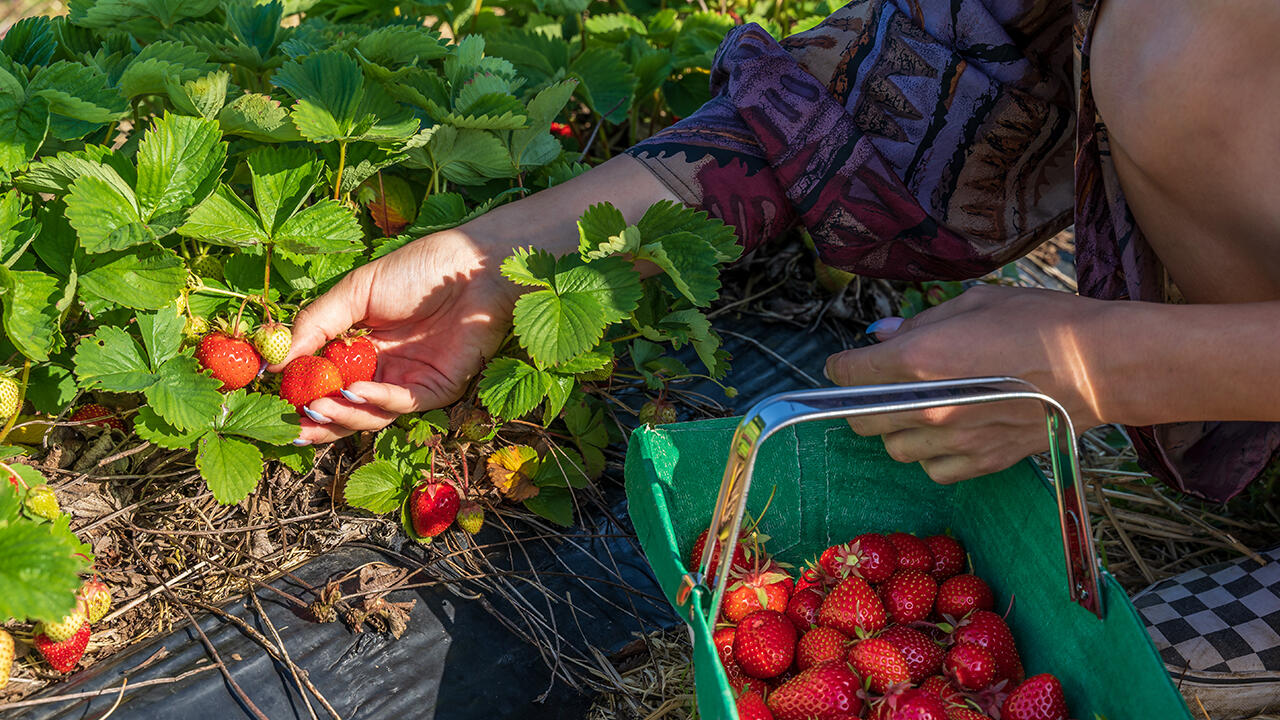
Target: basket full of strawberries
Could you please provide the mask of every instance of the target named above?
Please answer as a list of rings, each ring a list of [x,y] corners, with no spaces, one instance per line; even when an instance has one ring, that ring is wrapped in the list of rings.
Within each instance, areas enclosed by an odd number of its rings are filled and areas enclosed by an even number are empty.
[[[895,395],[843,390],[797,392],[764,400],[742,419],[713,420],[641,429],[630,440],[626,471],[631,513],[643,550],[673,606],[689,624],[694,641],[694,666],[699,717],[753,720],[1055,720],[1190,719],[1190,715],[1122,588],[1093,559],[1088,520],[1068,467],[1056,461],[1074,458],[1074,437],[1055,458],[1056,486],[1028,460],[1000,473],[949,486],[935,484],[916,466],[893,462],[878,439],[858,437],[839,419],[852,407],[917,407],[922,399],[1000,398],[1009,387],[971,382],[957,394],[945,383]],[[1065,415],[1048,423],[1066,434],[1072,432]],[[724,468],[729,461],[720,489],[707,467]],[[1042,397],[1019,391],[1023,400]]]

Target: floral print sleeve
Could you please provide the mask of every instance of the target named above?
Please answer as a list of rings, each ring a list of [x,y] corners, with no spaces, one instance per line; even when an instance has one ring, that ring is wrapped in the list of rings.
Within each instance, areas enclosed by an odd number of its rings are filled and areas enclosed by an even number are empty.
[[[735,28],[720,46],[711,74],[713,99],[696,113],[629,150],[684,201],[732,224],[748,251],[801,223],[809,230],[825,263],[864,275],[904,279],[955,279],[981,276],[1024,253],[1071,222],[1073,111],[1071,17],[1068,0],[854,0],[813,29],[778,42],[756,24]]]

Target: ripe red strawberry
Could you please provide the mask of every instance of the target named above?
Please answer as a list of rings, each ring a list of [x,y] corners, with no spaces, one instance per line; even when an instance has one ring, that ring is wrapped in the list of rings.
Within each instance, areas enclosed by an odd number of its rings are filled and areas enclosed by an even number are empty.
[[[806,632],[817,624],[818,611],[824,597],[824,593],[816,587],[797,588],[788,602],[785,613],[800,633]]]
[[[947,678],[940,675],[932,675],[920,684],[920,689],[936,696],[949,707],[959,703],[963,700],[959,690]]]
[[[939,588],[935,604],[937,615],[959,620],[974,609],[992,610],[994,603],[993,593],[982,579],[974,575],[962,574],[944,580]]]
[[[871,583],[880,583],[887,579],[893,572],[897,564],[897,552],[892,543],[885,536],[873,533],[867,533],[856,537],[848,543],[828,548],[819,559],[819,565],[826,574],[837,581],[851,575],[859,576]]]
[[[826,576],[821,570],[815,567],[805,567],[797,578],[794,592],[797,593],[803,589],[814,588],[824,591],[827,589],[828,583]]]
[[[884,602],[885,609],[893,623],[906,624],[925,619],[932,612],[938,587],[935,579],[925,572],[910,569],[896,571],[880,588],[880,595]]]
[[[906,688],[893,693],[878,701],[872,716],[875,720],[946,720],[946,706],[937,696],[919,689]]]
[[[944,656],[942,647],[922,632],[910,627],[899,625],[893,625],[883,630],[878,636],[894,645],[902,654],[908,665],[913,683],[920,683],[930,676],[938,673],[941,669]]]
[[[886,620],[885,611],[880,599],[866,581],[858,577],[848,577],[840,582],[827,596],[819,607],[818,618],[818,625],[832,627],[850,636],[857,636],[860,630],[864,633],[873,633],[884,627]]]
[[[85,621],[76,632],[67,639],[60,642],[54,641],[47,635],[43,633],[37,633],[34,638],[33,643],[37,650],[53,669],[64,673],[73,670],[79,662],[86,648],[90,635],[90,625]]]
[[[946,654],[943,665],[945,674],[954,679],[956,686],[966,690],[979,690],[989,687],[994,683],[996,671],[995,663],[991,655],[986,649],[970,644],[959,644],[951,647]]]
[[[739,720],[774,720],[774,716],[768,708],[762,695],[754,690],[749,690],[741,693],[735,702]]]
[[[828,662],[803,671],[794,678],[772,692],[768,697],[767,704],[777,720],[853,720],[859,717],[863,708],[863,702],[860,696],[861,682],[857,675],[841,662]]]
[[[208,334],[202,338],[195,352],[195,357],[202,367],[210,371],[212,376],[223,383],[221,390],[226,392],[245,387],[257,377],[261,364],[261,358],[254,346],[242,337],[229,335],[221,331]]]
[[[550,125],[550,134],[560,137],[568,137],[572,135],[572,128],[567,124],[553,121]]]
[[[749,615],[738,625],[734,641],[734,656],[744,673],[752,677],[763,679],[775,677],[787,670],[792,662],[797,639],[795,627],[781,612],[770,610],[759,610]]]
[[[328,359],[316,356],[300,356],[291,361],[283,370],[281,378],[280,396],[293,405],[298,412],[315,400],[324,397],[338,394],[343,387],[342,378],[337,367]]]
[[[262,325],[253,336],[253,344],[267,363],[273,365],[283,362],[288,355],[292,345],[292,337],[290,328],[278,322],[269,322]]]
[[[1014,689],[1005,701],[1002,708],[1002,720],[1066,720],[1068,713],[1065,698],[1059,681],[1055,676],[1045,673],[1029,678]]]
[[[888,535],[888,539],[895,548],[897,555],[897,569],[913,569],[928,573],[933,567],[934,559],[928,545],[918,537],[906,533],[899,532]]]
[[[795,660],[797,669],[803,671],[824,662],[840,660],[844,659],[847,651],[848,637],[834,628],[816,627],[803,634],[797,644]]]
[[[903,655],[893,644],[880,638],[870,638],[856,643],[848,652],[848,662],[861,676],[867,680],[872,691],[879,694],[886,693],[892,686],[911,682],[910,669]]]
[[[440,534],[452,524],[460,508],[460,500],[456,488],[451,484],[434,480],[415,487],[409,498],[410,515],[415,532],[420,536],[428,539]]]
[[[736,633],[736,626],[723,626],[716,629],[713,633],[713,642],[716,648],[718,657],[725,672],[730,685],[736,689],[741,689],[747,677],[733,656],[733,644]]]
[[[953,537],[942,535],[935,535],[924,538],[924,542],[932,554],[934,559],[933,567],[928,571],[940,582],[963,571],[966,564],[966,554],[963,545]]]
[[[722,612],[726,620],[737,623],[751,613],[763,609],[769,609],[781,612],[785,610],[791,595],[794,582],[784,569],[772,560],[764,566],[745,570],[733,570],[722,602]]]
[[[15,655],[14,650],[14,642],[12,636],[4,629],[0,627],[0,691],[6,686],[9,680]]]
[[[366,336],[343,336],[332,341],[325,345],[321,354],[336,365],[343,381],[343,387],[349,386],[353,383],[373,380],[377,366],[377,351],[372,342]]]
[[[0,422],[6,421],[17,414],[21,408],[21,396],[19,384],[11,376],[0,374]]]
[[[1022,666],[1012,634],[1002,618],[993,612],[982,610],[974,610],[965,620],[961,621],[952,634],[952,641],[957,644],[972,644],[987,649],[996,665],[996,681],[1007,679],[1015,682],[1020,680]]]
[[[689,563],[687,567],[691,570],[696,570],[700,564],[710,530],[703,530],[695,541],[689,556]],[[744,543],[741,539],[734,545],[732,567],[745,569],[749,567],[749,557]],[[723,545],[718,543],[713,553],[711,562],[708,569],[709,577],[713,582],[719,567],[719,562],[722,552]]]
[[[75,411],[70,418],[70,422],[86,422],[90,425],[109,427],[125,431],[125,425],[119,418],[115,417],[113,411],[99,404],[86,404]]]
[[[96,577],[83,584],[78,594],[81,603],[84,608],[87,621],[93,625],[103,618],[110,608],[112,600],[109,587]]]

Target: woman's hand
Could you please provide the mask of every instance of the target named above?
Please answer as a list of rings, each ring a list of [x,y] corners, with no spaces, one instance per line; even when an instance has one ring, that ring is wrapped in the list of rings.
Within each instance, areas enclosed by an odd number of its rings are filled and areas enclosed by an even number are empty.
[[[829,379],[840,385],[861,385],[982,376],[1008,375],[1025,379],[1065,406],[1078,432],[1110,420],[1110,388],[1134,359],[1104,340],[1112,330],[1110,303],[1047,290],[980,286],[901,323],[876,334],[883,343],[831,355],[825,368]],[[1033,401],[1012,401],[985,405],[945,408],[851,419],[850,424],[859,435],[883,435],[887,452],[899,462],[919,462],[934,481],[950,483],[1005,469],[1030,454],[1047,449],[1047,435],[1043,410]]]
[[[440,407],[459,398],[486,358],[494,356],[508,329],[517,290],[496,272],[501,258],[483,251],[464,233],[450,230],[420,239],[350,273],[324,295],[303,309],[294,321],[294,341],[289,358],[312,354],[330,339],[353,327],[365,328],[378,351],[378,368],[374,381],[353,383],[340,397],[320,398],[305,408],[299,444],[331,441],[359,430],[378,430],[390,424],[400,414]]]

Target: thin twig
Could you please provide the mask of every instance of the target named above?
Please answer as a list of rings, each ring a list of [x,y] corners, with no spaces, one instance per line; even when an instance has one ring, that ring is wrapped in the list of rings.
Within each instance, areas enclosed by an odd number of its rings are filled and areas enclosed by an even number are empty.
[[[118,687],[113,687],[95,691],[89,691],[71,694],[30,699],[0,704],[0,711],[97,697],[117,692],[123,695],[125,690],[124,683]],[[215,669],[213,665],[208,665],[195,668],[173,677],[153,679],[130,684],[128,690],[136,690],[146,687],[180,682],[194,675]]]

